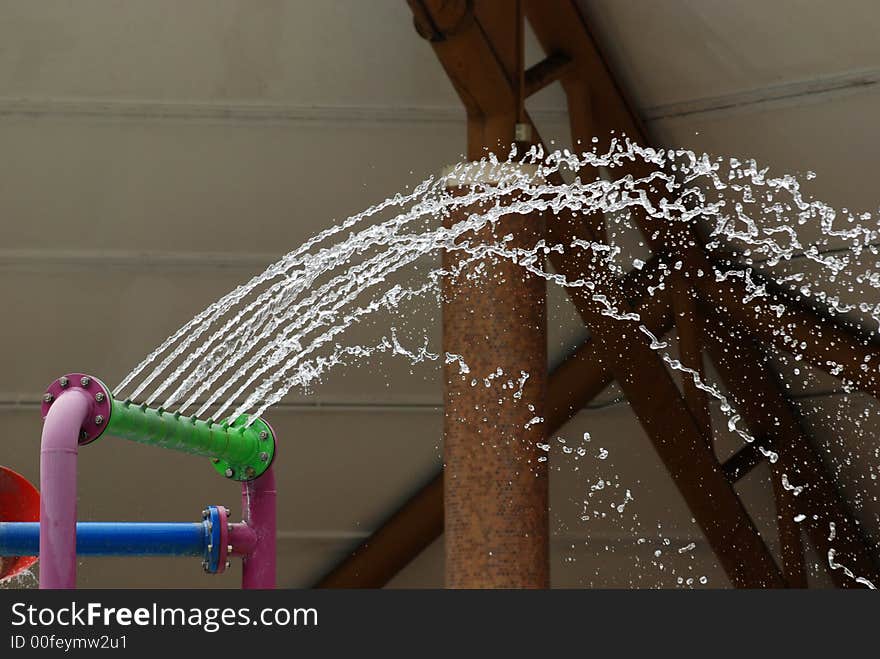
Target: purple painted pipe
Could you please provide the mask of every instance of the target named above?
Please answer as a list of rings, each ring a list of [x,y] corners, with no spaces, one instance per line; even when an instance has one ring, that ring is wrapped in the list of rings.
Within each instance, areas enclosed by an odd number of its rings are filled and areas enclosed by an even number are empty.
[[[40,471],[40,573],[39,580],[41,589],[72,589],[76,585],[77,454],[80,431],[93,409],[93,399],[84,389],[70,388],[57,397],[46,415],[42,433]]]
[[[229,544],[232,548],[231,554],[242,557],[250,555],[253,551],[256,545],[257,541],[255,532],[245,523],[234,523],[230,525],[228,537],[229,539]]]
[[[271,466],[263,475],[252,481],[242,483],[242,507],[248,527],[254,532],[255,540],[251,553],[243,558],[242,588],[247,589],[275,589],[276,575],[276,488],[273,468]]]

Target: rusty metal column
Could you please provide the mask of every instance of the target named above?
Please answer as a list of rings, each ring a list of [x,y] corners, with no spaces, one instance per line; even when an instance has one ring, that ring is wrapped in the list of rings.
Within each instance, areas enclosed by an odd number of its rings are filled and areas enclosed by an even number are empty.
[[[461,374],[458,362],[445,365],[444,479],[446,586],[452,588],[549,588],[548,505],[547,463],[537,461],[543,453],[536,444],[545,440],[544,423],[529,423],[535,417],[544,417],[547,371],[546,340],[545,279],[530,274],[509,259],[486,258],[478,265],[486,271],[476,277],[473,263],[456,278],[448,278],[443,285],[443,345],[446,352],[462,356],[470,371]],[[472,241],[494,241],[509,233],[515,237],[510,246],[531,247],[544,235],[541,217],[512,214],[501,218],[491,233],[467,237]],[[447,268],[455,266],[460,256],[446,253],[443,262]],[[470,208],[447,220],[452,224],[478,209]],[[528,373],[520,396],[514,397],[524,373]]]

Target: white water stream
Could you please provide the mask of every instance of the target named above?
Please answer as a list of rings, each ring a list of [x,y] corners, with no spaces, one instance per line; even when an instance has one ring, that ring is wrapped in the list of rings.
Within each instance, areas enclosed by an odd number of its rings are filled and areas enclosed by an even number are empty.
[[[611,299],[597,291],[609,280],[646,265],[617,244],[612,230],[606,242],[575,240],[565,244],[542,241],[530,250],[512,247],[510,235],[492,244],[467,239],[510,214],[573,212],[580,216],[641,214],[650,226],[693,225],[709,252],[728,264],[714,272],[690,273],[720,281],[738,277],[746,288],[745,303],[769,295],[758,273],[774,271],[778,281],[875,335],[880,329],[880,307],[870,289],[880,288],[880,225],[874,215],[835,209],[802,193],[800,180],[792,175],[773,176],[753,162],[699,155],[686,150],[649,150],[618,138],[607,153],[531,152],[520,161],[538,167],[535,175],[491,158],[424,181],[408,194],[398,194],[322,232],[210,306],[178,330],[137,365],[115,389],[114,395],[188,414],[219,419],[247,413],[257,418],[294,388],[309,388],[336,367],[387,352],[412,361],[457,362],[463,375],[470,370],[460,355],[442,354],[438,345],[407,345],[392,325],[380,340],[363,346],[352,338],[352,329],[379,314],[404,317],[410,302],[439,297],[441,280],[469,271],[467,267],[488,258],[509,259],[553,285],[586,290],[603,314],[635,328],[671,368],[680,371],[719,402],[731,429],[747,442],[754,442],[720,388],[682,365],[664,338],[655,336],[623,299]],[[590,257],[598,266],[591,278],[568,279],[545,265],[547,254],[573,251]],[[425,271],[419,264],[444,250],[460,253],[460,271],[450,273],[438,267]],[[649,294],[663,295],[682,263],[662,262]],[[446,186],[477,171],[493,173],[461,194],[450,194]],[[804,346],[793,341],[787,359],[799,377]],[[616,176],[634,161],[649,165],[647,177]],[[503,376],[514,381],[529,374],[472,374],[474,381]],[[444,228],[442,220],[467,207],[470,215]],[[606,177],[583,182],[578,174],[603,171]],[[556,172],[569,182],[557,186],[548,182]],[[827,370],[840,375],[844,366],[829,362]],[[779,325],[785,328],[785,308],[777,309]],[[829,566],[846,570],[829,554]],[[627,489],[620,511],[632,498]],[[777,455],[762,448],[772,463]],[[844,393],[853,385],[843,381]],[[733,249],[737,260],[727,259]]]

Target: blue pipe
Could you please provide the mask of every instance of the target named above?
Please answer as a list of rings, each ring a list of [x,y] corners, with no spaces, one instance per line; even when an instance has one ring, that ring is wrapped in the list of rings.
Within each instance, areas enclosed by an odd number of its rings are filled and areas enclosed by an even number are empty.
[[[206,556],[210,535],[207,522],[191,523],[142,523],[120,522],[81,522],[76,524],[76,551],[78,555],[105,556],[160,556]],[[33,556],[39,554],[39,522],[0,522],[0,556]]]

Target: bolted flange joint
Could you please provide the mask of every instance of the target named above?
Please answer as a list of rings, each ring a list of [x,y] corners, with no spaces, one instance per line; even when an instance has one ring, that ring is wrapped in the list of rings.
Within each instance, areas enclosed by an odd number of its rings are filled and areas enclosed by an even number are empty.
[[[250,440],[249,444],[255,449],[242,459],[234,462],[226,459],[212,460],[212,465],[217,472],[227,479],[238,481],[251,481],[263,474],[271,465],[274,460],[276,447],[275,434],[271,427],[261,418],[255,420],[248,426],[249,416],[243,415],[233,421],[227,420],[223,425],[228,426],[228,432],[232,435],[239,435]]]
[[[85,445],[94,441],[104,433],[108,425],[112,409],[110,392],[108,387],[100,380],[92,376],[80,373],[70,373],[58,378],[49,384],[43,396],[41,406],[41,415],[44,420],[55,402],[63,395],[79,395],[72,392],[83,392],[87,394],[91,402],[91,410],[81,428],[79,436],[79,445]]]
[[[228,566],[229,546],[229,533],[228,510],[222,506],[208,506],[203,512],[203,524],[205,528],[207,542],[202,562],[202,566],[205,572],[211,574],[222,574]]]

